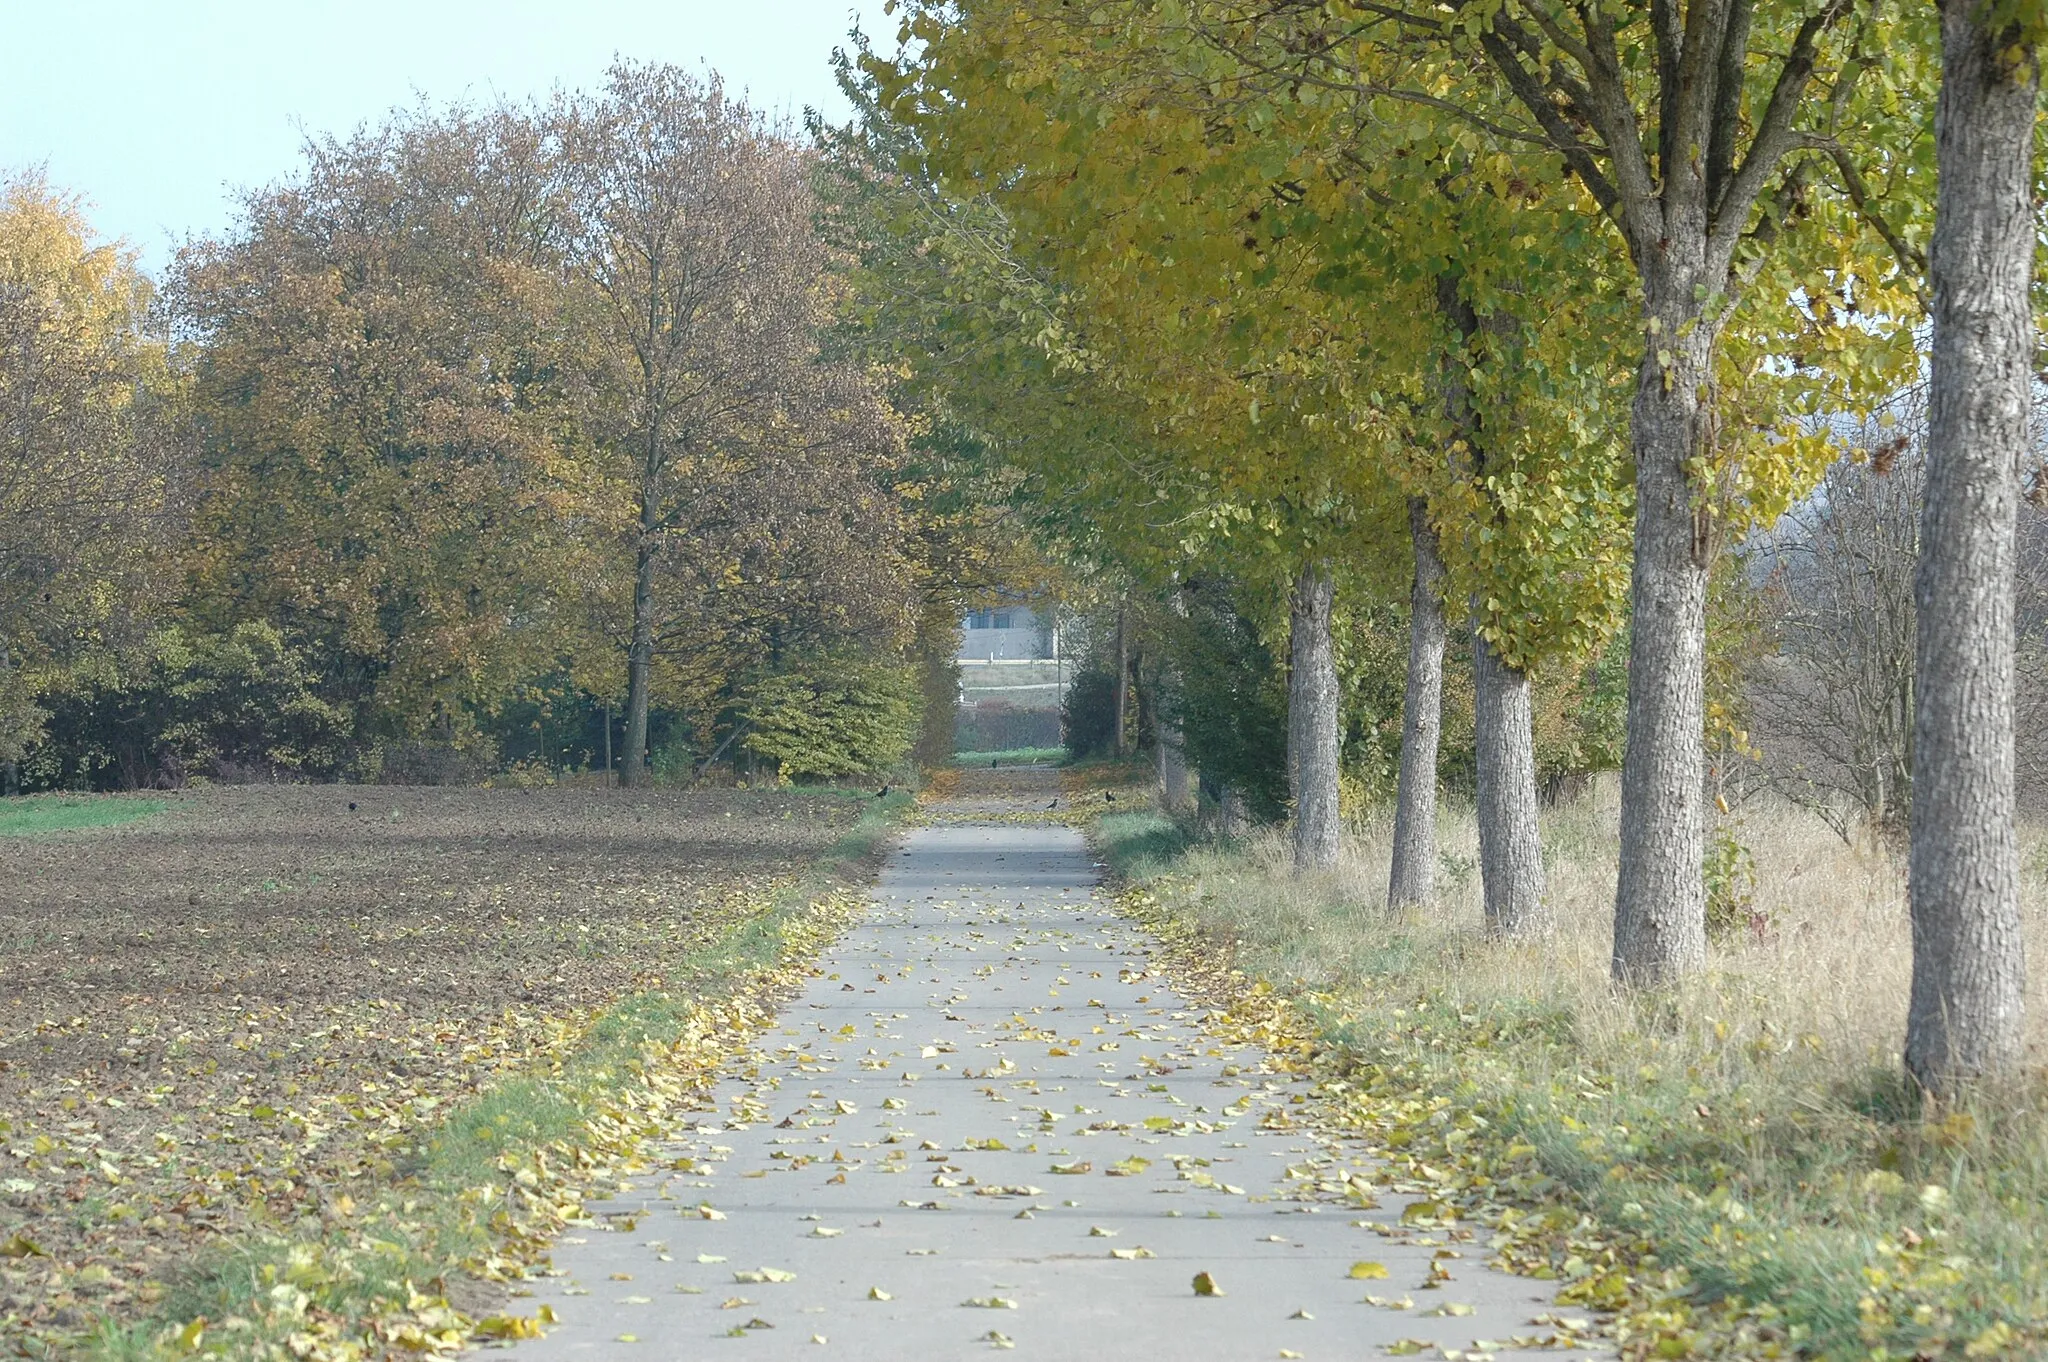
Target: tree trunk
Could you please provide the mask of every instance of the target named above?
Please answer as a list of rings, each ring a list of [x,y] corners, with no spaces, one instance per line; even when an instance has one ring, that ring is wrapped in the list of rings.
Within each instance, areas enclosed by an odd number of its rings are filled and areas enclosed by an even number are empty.
[[[1327,563],[1318,562],[1302,570],[1290,599],[1290,655],[1288,721],[1291,787],[1294,802],[1293,857],[1295,873],[1328,869],[1336,865],[1339,834],[1338,776],[1339,754],[1339,698],[1332,646],[1333,581]]]
[[[1180,814],[1189,803],[1189,770],[1186,762],[1181,731],[1172,717],[1172,696],[1178,692],[1177,674],[1162,667],[1161,679],[1166,701],[1154,710],[1155,744],[1161,808],[1170,815]]]
[[[1975,1078],[2015,1067],[2022,1051],[2024,973],[2013,799],[2013,576],[2018,458],[2029,443],[2029,369],[2034,339],[2029,292],[2035,233],[2030,201],[2032,142],[2040,72],[2017,31],[1988,31],[1973,0],[1943,0],[1943,77],[1937,112],[1938,198],[1930,258],[1933,298],[1928,464],[1915,592],[1917,613],[1910,868],[1913,968],[1904,1059],[1909,1076],[1937,1098],[1952,1098]]]
[[[645,782],[648,735],[654,621],[653,614],[654,542],[650,534],[642,533],[637,551],[631,644],[629,648],[627,718],[625,749],[620,767],[620,784],[636,788]]]
[[[1249,832],[1251,820],[1248,807],[1242,793],[1234,787],[1223,786],[1218,800],[1220,831],[1225,839],[1234,840],[1244,836]]]
[[[1127,626],[1127,604],[1120,602],[1115,625],[1116,673],[1113,686],[1114,724],[1114,754],[1120,759],[1128,755],[1127,711],[1129,696],[1129,646]]]
[[[1426,901],[1433,895],[1436,858],[1437,761],[1441,727],[1442,666],[1446,635],[1442,597],[1444,573],[1434,528],[1429,524],[1425,502],[1418,497],[1410,502],[1409,512],[1415,564],[1411,595],[1408,666],[1403,705],[1403,730],[1398,783],[1388,906],[1393,907]]]
[[[1703,391],[1712,373],[1714,335],[1692,294],[1694,274],[1680,273],[1650,293],[1646,343],[1631,420],[1637,498],[1631,592],[1632,618],[1612,969],[1618,983],[1647,987],[1661,986],[1705,965],[1705,902],[1703,868],[1705,610],[1710,522],[1697,506],[1688,467],[1707,447],[1712,395]]]
[[[613,733],[612,735],[613,717],[612,707],[608,701],[603,708],[603,760],[608,786],[614,782]]]
[[[20,793],[19,766],[17,761],[10,759],[0,763],[0,796],[13,797]]]
[[[1475,687],[1475,732],[1478,823],[1485,921],[1488,934],[1505,937],[1526,937],[1546,934],[1554,924],[1545,895],[1537,817],[1538,808],[1532,740],[1531,688],[1527,674],[1505,664],[1475,625],[1472,635]]]

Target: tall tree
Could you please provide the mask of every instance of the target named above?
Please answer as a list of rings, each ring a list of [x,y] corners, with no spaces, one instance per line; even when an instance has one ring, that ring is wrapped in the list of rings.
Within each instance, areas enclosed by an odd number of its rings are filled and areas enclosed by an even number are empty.
[[[565,232],[555,156],[544,133],[519,111],[410,111],[344,139],[309,139],[299,174],[249,195],[231,232],[182,252],[169,289],[192,347],[196,409],[205,444],[188,613],[195,626],[225,635],[243,621],[267,621],[318,660],[319,690],[349,710],[361,740],[462,739],[475,717],[572,644],[582,624],[555,605],[582,566],[575,538],[562,532],[586,497],[564,390],[558,258]]]
[[[186,459],[176,385],[162,345],[146,328],[153,292],[128,250],[95,239],[80,205],[35,174],[0,180],[0,793],[15,793],[19,762],[39,737],[46,714],[37,701],[62,672],[119,653],[142,638],[152,613],[176,584],[175,519],[185,497]]]
[[[2014,544],[2019,460],[2030,444],[2031,369],[2037,346],[2029,293],[2039,232],[2033,198],[2034,131],[2038,114],[2043,15],[2039,6],[1941,0],[1942,84],[1936,116],[1939,185],[1931,251],[1932,353],[1926,484],[1917,575],[1910,886],[1914,954],[1905,1056],[1906,1070],[1926,1092],[1949,1099],[1974,1079],[2013,1067],[2023,1045],[2024,959],[2013,810]]]
[[[1462,136],[1512,153],[1529,175],[1562,165],[1586,192],[1560,204],[1614,233],[1637,291],[1640,344],[1630,422],[1635,484],[1629,720],[1613,968],[1619,980],[1653,986],[1701,966],[1705,953],[1702,854],[1705,599],[1709,566],[1732,521],[1733,489],[1745,480],[1780,499],[1824,463],[1742,438],[1723,406],[1733,356],[1726,342],[1770,313],[1780,334],[1813,322],[1837,351],[1859,341],[1839,320],[1910,311],[1912,294],[1897,285],[1913,254],[1900,222],[1889,220],[1873,164],[1910,176],[1912,125],[1871,107],[1916,84],[1915,46],[1891,41],[1903,20],[1847,0],[1651,0],[1650,4],[1553,6],[1542,0],[1469,0],[1423,6],[1376,0],[1212,0],[1158,9],[1158,23],[1180,38],[1182,69],[1200,73],[1224,55],[1263,75],[1263,106],[1351,101],[1373,112],[1427,109],[1463,124]],[[1911,362],[1901,329],[1861,326],[1860,339],[1889,349],[1889,362],[1840,368],[1882,390]],[[1878,230],[1867,235],[1846,228],[1860,215]]]
[[[631,586],[627,613],[624,783],[642,780],[657,657],[687,657],[703,645],[674,596],[678,588],[710,596],[747,581],[747,568],[727,545],[731,537],[769,520],[776,503],[817,515],[862,509],[857,501],[835,506],[813,473],[889,451],[896,438],[887,413],[860,367],[823,359],[818,343],[832,306],[830,253],[816,228],[809,158],[713,78],[703,82],[678,68],[618,63],[598,95],[564,101],[558,113],[576,223],[570,268],[591,289],[583,335],[590,370],[585,416],[624,502]],[[847,568],[888,559],[892,538],[883,533],[840,559]],[[904,638],[915,624],[907,598],[891,611]]]

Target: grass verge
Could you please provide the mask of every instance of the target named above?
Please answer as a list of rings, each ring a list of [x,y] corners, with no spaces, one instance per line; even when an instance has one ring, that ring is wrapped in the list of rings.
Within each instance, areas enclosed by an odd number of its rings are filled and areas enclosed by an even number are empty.
[[[422,1131],[397,1160],[391,1177],[330,1191],[319,1215],[226,1242],[178,1281],[150,1316],[138,1322],[103,1321],[77,1340],[49,1341],[49,1351],[111,1361],[219,1356],[345,1362],[397,1354],[428,1356],[456,1352],[472,1340],[535,1337],[549,1321],[512,1312],[512,1287],[564,1226],[581,1218],[581,1202],[643,1169],[642,1142],[665,1135],[809,972],[811,960],[865,905],[864,872],[911,797],[900,793],[873,803],[806,876],[783,882],[763,897],[760,910],[696,953],[660,989],[640,992],[588,1018],[543,1065],[503,1081]]]
[[[1376,1142],[1395,1176],[1426,1189],[1443,1212],[1487,1223],[1504,1266],[1566,1281],[1565,1300],[1609,1312],[1623,1357],[2015,1358],[2048,1355],[2048,1102],[2034,1089],[1927,1120],[1902,1089],[1895,1060],[1907,954],[1897,868],[1879,849],[1850,847],[1778,810],[1754,828],[1762,929],[1719,944],[1713,969],[1681,993],[1638,999],[1616,995],[1605,983],[1614,809],[1609,798],[1558,811],[1545,826],[1546,863],[1561,924],[1556,940],[1528,947],[1489,942],[1480,934],[1469,818],[1446,819],[1441,900],[1422,911],[1390,916],[1384,904],[1385,828],[1359,829],[1336,875],[1294,879],[1279,840],[1261,836],[1233,849],[1195,842],[1156,814],[1112,815],[1096,824],[1096,845],[1125,881],[1124,906],[1195,957],[1228,958],[1251,979],[1269,980],[1318,1049],[1334,1118]],[[2039,884],[2028,885],[2030,924],[2040,926]]]
[[[57,832],[117,826],[148,817],[165,809],[168,801],[115,795],[91,796],[36,795],[0,800],[0,836],[33,836]]]
[[[1029,747],[989,751],[964,751],[955,753],[953,759],[954,765],[967,766],[988,765],[992,764],[1013,765],[1048,763],[1063,763],[1068,756],[1064,747]]]

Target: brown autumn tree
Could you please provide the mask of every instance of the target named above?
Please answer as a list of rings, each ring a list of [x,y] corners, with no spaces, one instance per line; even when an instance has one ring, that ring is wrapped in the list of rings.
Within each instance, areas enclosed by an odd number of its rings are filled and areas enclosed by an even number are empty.
[[[46,712],[36,701],[61,673],[108,658],[137,640],[175,575],[174,528],[184,489],[182,424],[162,344],[145,330],[153,293],[129,251],[95,239],[79,203],[32,174],[0,181],[0,792],[15,792],[18,764],[38,735]]]
[[[886,477],[901,440],[864,367],[825,356],[819,339],[835,308],[835,262],[818,230],[811,158],[739,100],[675,67],[618,63],[596,95],[563,99],[555,110],[574,225],[567,266],[583,298],[576,317],[582,424],[593,441],[611,509],[599,520],[620,525],[620,567],[631,587],[624,609],[626,708],[624,780],[641,778],[656,676],[698,698],[696,707],[738,668],[833,631],[895,648],[915,627],[897,504]]]
[[[572,625],[553,605],[576,566],[577,438],[560,398],[559,249],[565,233],[553,148],[531,119],[507,110],[482,113],[406,113],[348,138],[309,141],[299,175],[248,197],[240,224],[223,240],[195,244],[179,260],[173,287],[194,350],[197,403],[205,439],[202,501],[196,525],[191,620],[201,629],[225,630],[245,620],[267,620],[318,662],[322,692],[350,709],[363,739],[459,738],[473,715],[559,649]]]

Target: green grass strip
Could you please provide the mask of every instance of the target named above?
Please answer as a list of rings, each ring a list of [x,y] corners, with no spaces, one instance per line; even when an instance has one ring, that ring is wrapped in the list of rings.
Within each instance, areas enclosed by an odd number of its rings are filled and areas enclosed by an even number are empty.
[[[57,795],[37,795],[0,800],[0,836],[30,837],[54,833],[116,826],[144,819],[168,807],[168,801],[117,795],[93,796]]]

